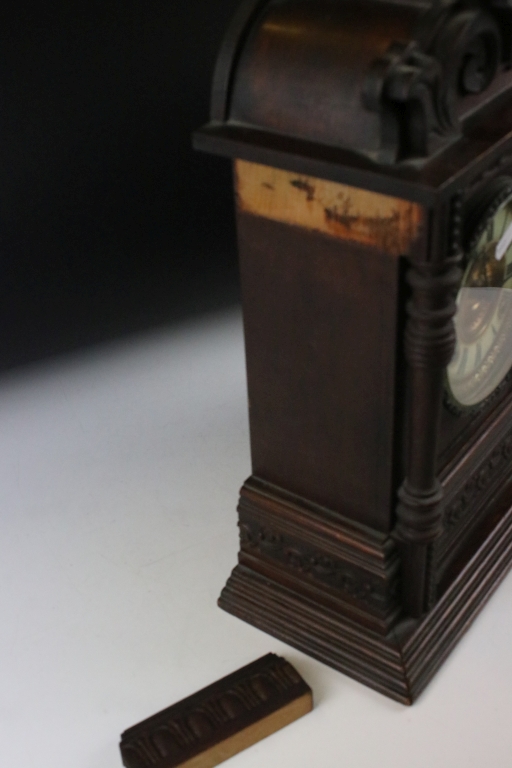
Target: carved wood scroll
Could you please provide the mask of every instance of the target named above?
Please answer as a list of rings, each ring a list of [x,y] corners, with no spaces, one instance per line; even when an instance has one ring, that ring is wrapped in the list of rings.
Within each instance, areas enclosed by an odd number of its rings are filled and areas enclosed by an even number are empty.
[[[385,54],[375,59],[366,75],[362,96],[365,107],[370,111],[381,115],[381,144],[378,160],[384,163],[415,157],[427,157],[461,133],[464,118],[485,101],[487,94],[510,88],[510,78],[502,73],[510,64],[511,48],[510,28],[512,9],[508,0],[468,1],[446,0],[432,3],[432,8],[420,21],[413,40],[404,41],[395,40],[389,46]]]
[[[284,659],[272,654],[267,655],[122,733],[120,748],[124,766],[134,768],[211,768],[297,719],[311,710],[313,705],[311,690],[293,667]]]

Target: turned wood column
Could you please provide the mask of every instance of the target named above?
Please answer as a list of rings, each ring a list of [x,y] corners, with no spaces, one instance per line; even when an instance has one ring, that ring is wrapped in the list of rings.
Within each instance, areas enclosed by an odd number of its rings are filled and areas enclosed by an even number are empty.
[[[407,322],[405,336],[405,352],[409,370],[409,395],[407,421],[407,451],[405,479],[398,493],[397,522],[394,534],[402,546],[402,597],[404,612],[413,617],[419,617],[430,608],[434,599],[432,579],[433,542],[442,534],[442,488],[436,475],[437,442],[443,394],[443,381],[446,367],[453,356],[455,345],[455,332],[453,318],[456,310],[455,295],[461,278],[460,261],[460,248],[461,200],[456,198],[444,216],[435,217],[439,224],[431,226],[431,240],[428,262],[411,257],[407,280],[413,292],[407,306]]]

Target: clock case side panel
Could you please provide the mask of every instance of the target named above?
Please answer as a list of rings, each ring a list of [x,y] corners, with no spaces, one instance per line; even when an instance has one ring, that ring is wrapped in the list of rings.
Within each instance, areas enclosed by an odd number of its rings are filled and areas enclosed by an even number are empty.
[[[320,231],[324,221],[333,224],[323,208],[320,219],[315,218],[315,204],[323,204],[325,195],[346,195],[349,189],[340,185],[323,185],[321,180],[245,163],[236,164],[239,248],[246,348],[253,475],[243,487],[240,502],[241,564],[385,633],[396,619],[398,610],[398,557],[392,537],[396,489],[402,475],[400,444],[404,398],[403,361],[398,354],[403,334],[401,304],[402,252],[412,248],[421,253],[426,249],[425,216],[420,206],[354,189],[353,208],[346,205],[343,210],[358,211],[358,205],[389,205],[387,234],[382,220],[362,225],[354,219],[338,221],[332,233]],[[247,204],[247,185],[240,190],[240,171],[258,175],[256,205]],[[267,210],[259,197],[283,191],[284,197]],[[299,202],[290,210],[290,200]]]
[[[358,228],[357,209],[375,202],[369,192],[360,203],[355,196],[362,191],[331,183],[324,190],[321,180],[247,163],[237,163],[238,234],[247,364],[253,475],[380,532],[389,533],[393,524],[393,459],[395,424],[395,374],[399,311],[400,241],[396,233],[366,243],[372,236],[367,227]],[[395,228],[397,215],[392,197],[388,219],[371,223],[375,232],[389,220]],[[240,189],[241,175],[257,176],[256,189],[244,182],[243,201]],[[246,197],[266,193],[271,203],[248,201]],[[326,232],[319,230],[327,220]]]

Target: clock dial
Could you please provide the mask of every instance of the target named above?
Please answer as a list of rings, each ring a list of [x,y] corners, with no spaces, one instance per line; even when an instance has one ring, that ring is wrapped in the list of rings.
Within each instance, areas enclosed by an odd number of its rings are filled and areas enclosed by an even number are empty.
[[[512,182],[510,182],[508,196],[500,194],[501,203],[492,205],[478,226],[478,233],[468,254],[467,264],[457,298],[457,311],[455,316],[456,346],[454,356],[447,369],[448,388],[452,397],[458,405],[465,407],[475,406],[485,400],[503,380],[512,367]]]

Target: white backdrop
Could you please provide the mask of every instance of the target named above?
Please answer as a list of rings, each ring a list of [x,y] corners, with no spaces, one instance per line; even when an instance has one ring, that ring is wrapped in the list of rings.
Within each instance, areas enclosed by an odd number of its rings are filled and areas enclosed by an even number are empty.
[[[226,763],[239,768],[376,768],[510,768],[512,761],[512,577],[507,579],[413,708],[396,704],[217,609],[216,599],[237,557],[236,505],[239,487],[250,471],[242,333],[239,313],[229,313],[37,366],[0,378],[0,764],[9,768],[110,768],[121,765],[117,739],[124,729],[272,650],[290,660],[313,688],[317,708],[312,713]]]

